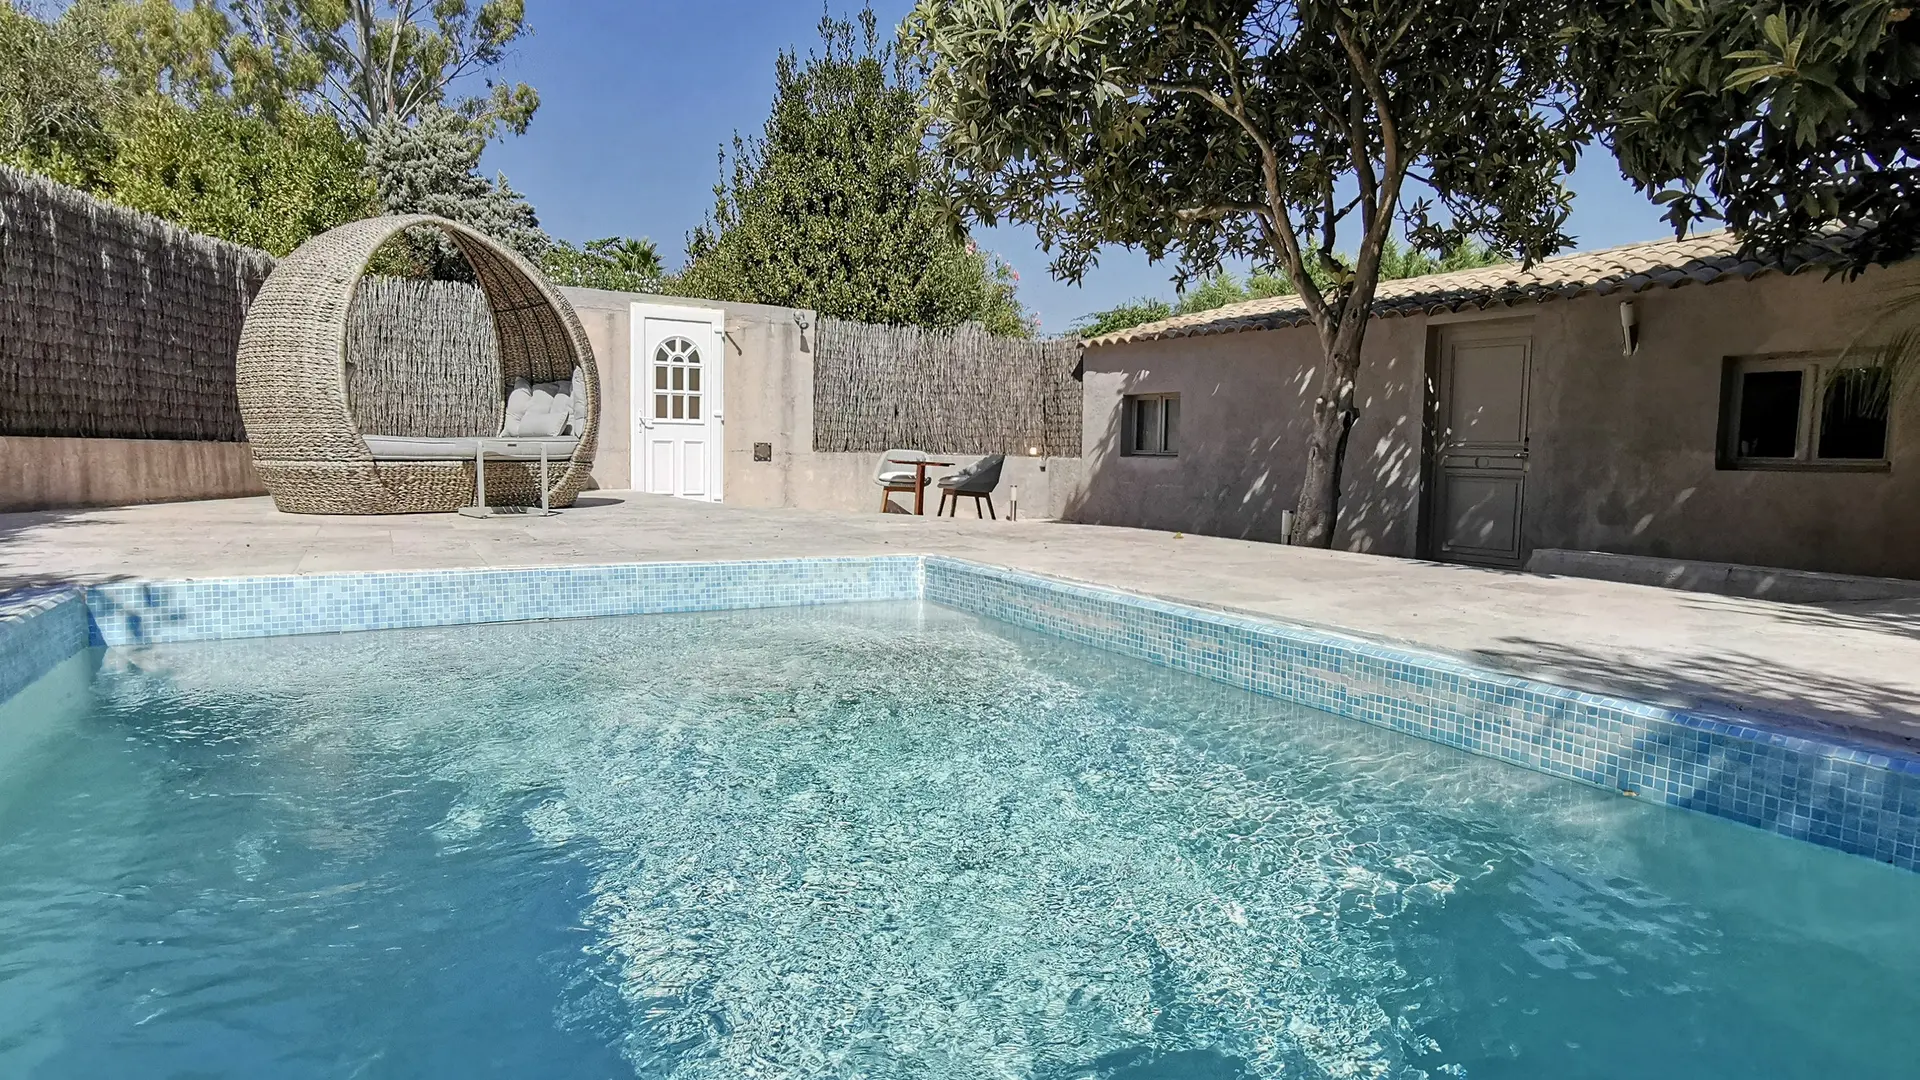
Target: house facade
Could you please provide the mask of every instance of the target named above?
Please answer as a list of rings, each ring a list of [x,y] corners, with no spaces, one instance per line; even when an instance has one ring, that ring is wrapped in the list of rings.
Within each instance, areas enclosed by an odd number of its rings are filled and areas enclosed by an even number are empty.
[[[1920,280],[1910,265],[1843,280],[1816,260],[1780,268],[1741,260],[1730,236],[1716,234],[1549,259],[1529,269],[1504,266],[1384,283],[1363,356],[1343,477],[1338,548],[1514,569],[1545,548],[1920,579],[1920,399],[1867,361],[1897,320],[1889,306]],[[1295,298],[1279,297],[1146,325],[1086,342],[1083,482],[1068,515],[1080,521],[1277,541],[1298,493],[1321,358],[1316,334]]]

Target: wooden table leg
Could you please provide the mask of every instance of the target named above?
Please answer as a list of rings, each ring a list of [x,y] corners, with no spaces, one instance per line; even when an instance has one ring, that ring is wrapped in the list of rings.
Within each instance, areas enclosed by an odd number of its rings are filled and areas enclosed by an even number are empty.
[[[926,468],[926,462],[916,462],[916,482],[914,511],[915,515],[924,516],[924,487]]]

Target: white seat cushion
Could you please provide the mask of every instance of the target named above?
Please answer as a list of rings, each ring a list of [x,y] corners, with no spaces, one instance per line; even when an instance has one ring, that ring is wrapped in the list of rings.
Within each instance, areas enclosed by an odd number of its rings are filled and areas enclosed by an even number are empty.
[[[571,457],[580,440],[572,437],[532,438],[433,438],[369,435],[364,439],[374,459],[384,461],[470,461],[475,459],[477,444],[484,444],[487,458],[499,460],[539,461],[543,445],[549,462],[564,463]]]
[[[881,486],[906,486],[911,487],[915,483],[916,473],[912,471],[894,471],[879,474],[876,478],[876,483]]]
[[[501,458],[518,461],[539,461],[544,447],[546,459],[551,463],[564,463],[570,458],[579,443],[579,438],[571,436],[556,436],[543,438],[499,439],[483,440],[488,458]]]

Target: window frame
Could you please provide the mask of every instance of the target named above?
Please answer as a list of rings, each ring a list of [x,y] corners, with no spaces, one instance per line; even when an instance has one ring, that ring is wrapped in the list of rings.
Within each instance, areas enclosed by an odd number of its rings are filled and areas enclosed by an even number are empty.
[[[1122,456],[1160,458],[1179,457],[1179,439],[1178,422],[1180,395],[1177,391],[1124,395],[1122,414],[1123,427],[1121,449]],[[1154,406],[1157,419],[1156,446],[1143,448],[1139,440],[1140,412],[1143,406],[1150,403]]]
[[[1745,471],[1878,472],[1890,471],[1894,431],[1894,410],[1889,409],[1883,437],[1883,455],[1879,458],[1821,458],[1818,453],[1828,380],[1836,370],[1871,368],[1870,362],[1848,361],[1833,353],[1800,353],[1725,358],[1715,465],[1722,470]],[[1738,447],[1740,414],[1747,373],[1797,371],[1802,373],[1801,391],[1796,422],[1796,454],[1792,457],[1752,457],[1740,455]]]

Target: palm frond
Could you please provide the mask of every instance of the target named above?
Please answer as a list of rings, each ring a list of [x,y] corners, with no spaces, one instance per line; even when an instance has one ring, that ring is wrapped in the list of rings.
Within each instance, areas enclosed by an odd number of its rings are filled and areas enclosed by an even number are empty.
[[[1894,286],[1878,307],[1878,318],[1871,319],[1842,352],[1839,362],[1825,374],[1822,397],[1837,388],[1840,395],[1837,404],[1862,417],[1884,418],[1913,392],[1920,371],[1920,280]]]

